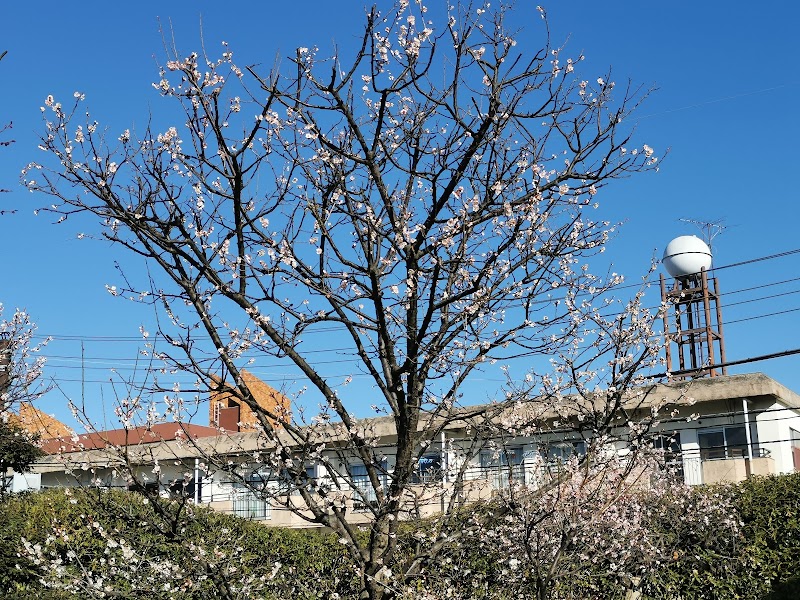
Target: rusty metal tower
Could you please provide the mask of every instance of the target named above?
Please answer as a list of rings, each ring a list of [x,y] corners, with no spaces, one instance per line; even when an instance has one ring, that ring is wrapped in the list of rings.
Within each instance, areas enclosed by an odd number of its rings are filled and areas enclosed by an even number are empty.
[[[696,236],[681,236],[671,241],[666,247],[662,263],[673,280],[673,284],[668,287],[663,273],[660,277],[662,301],[669,307],[664,316],[664,330],[666,351],[667,371],[675,378],[682,379],[703,376],[718,376],[721,370],[714,366],[722,363],[721,374],[727,374],[721,311],[719,288],[715,277],[709,277],[708,271],[711,266],[712,256],[709,246]]]

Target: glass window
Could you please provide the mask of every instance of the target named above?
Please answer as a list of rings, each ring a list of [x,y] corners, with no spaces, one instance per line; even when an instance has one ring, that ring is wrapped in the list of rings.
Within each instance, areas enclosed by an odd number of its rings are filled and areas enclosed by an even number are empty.
[[[684,471],[682,450],[680,432],[673,432],[671,433],[662,433],[656,434],[653,438],[653,444],[654,448],[664,451],[664,466],[670,472],[676,475],[680,481],[684,481]]]
[[[665,451],[665,454],[673,456],[681,453],[681,440],[679,431],[670,433],[656,434],[653,438],[653,444],[656,449],[661,449]]]
[[[698,432],[698,439],[701,451],[701,458],[707,460],[725,458],[725,440],[723,430],[719,430]]]
[[[800,472],[800,432],[790,427],[790,435],[794,469],[796,472]]]
[[[430,453],[419,458],[417,470],[413,476],[413,483],[429,483],[442,480],[443,471],[441,454],[437,453]]]
[[[522,464],[523,458],[523,452],[521,447],[511,447],[504,450],[483,450],[480,454],[480,463],[482,468],[487,468],[503,466],[513,466]]]
[[[729,427],[724,429],[726,440],[727,455],[730,457],[745,457],[748,455],[747,448],[747,439],[745,427],[741,426],[742,427]]]
[[[262,474],[254,473],[249,476],[245,482],[234,482],[233,507],[234,514],[244,518],[259,520],[267,519],[271,519],[271,505],[268,499],[265,497],[267,489],[267,483]]]
[[[294,475],[287,469],[281,469],[280,474],[276,481],[281,492],[285,494],[299,494],[298,490],[302,487],[311,491],[314,487],[314,481],[316,478],[316,465],[305,466],[303,472]]]
[[[586,442],[582,441],[571,441],[555,442],[544,445],[540,448],[540,454],[546,463],[553,464],[567,461],[574,456],[581,457],[586,454]]]
[[[194,498],[195,490],[195,482],[193,478],[189,480],[181,479],[172,480],[169,485],[169,492],[171,497],[176,498],[184,497],[192,499]]]
[[[730,426],[706,430],[698,432],[698,439],[700,447],[702,460],[708,460],[744,457],[748,455],[746,433],[744,426]]]
[[[377,494],[369,479],[366,465],[358,463],[349,466],[349,472],[355,492],[353,497],[354,509],[363,509],[370,505],[373,506],[377,503]],[[385,459],[377,466],[379,483],[382,487],[386,487],[386,476],[387,462]]]
[[[480,465],[483,476],[491,480],[495,489],[502,489],[508,487],[510,481],[512,480],[524,483],[523,454],[523,447],[510,447],[503,450],[483,450],[480,454]]]

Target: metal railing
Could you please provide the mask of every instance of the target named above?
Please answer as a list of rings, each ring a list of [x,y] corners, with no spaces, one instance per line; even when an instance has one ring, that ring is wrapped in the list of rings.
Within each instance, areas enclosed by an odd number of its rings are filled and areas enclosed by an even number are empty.
[[[269,520],[272,516],[271,512],[272,508],[269,501],[255,494],[251,490],[241,489],[234,491],[232,495],[233,513],[237,516],[249,519],[258,520]]]

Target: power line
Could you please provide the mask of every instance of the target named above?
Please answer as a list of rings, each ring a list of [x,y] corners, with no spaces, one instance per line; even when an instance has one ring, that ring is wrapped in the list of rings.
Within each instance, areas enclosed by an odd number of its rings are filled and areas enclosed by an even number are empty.
[[[77,334],[53,334],[49,335],[39,334],[34,334],[33,338],[40,339],[50,338],[65,341],[88,341],[105,342],[128,341],[143,341],[142,336],[89,336]],[[795,249],[716,267],[712,267],[709,271],[717,271],[798,254],[800,254],[800,248]],[[635,288],[650,284],[658,283],[658,278],[648,277],[640,283],[623,284],[618,286],[614,286],[610,291]],[[800,276],[778,282],[768,283],[758,287],[765,287],[800,280]],[[322,333],[330,331],[338,331],[340,328],[317,328],[306,333]],[[728,292],[727,294],[738,293],[758,288],[752,287]],[[539,303],[552,303],[555,299],[541,299]]]
[[[794,294],[800,293],[800,290],[793,290],[791,291],[772,294],[729,303],[721,303],[721,307],[727,310],[731,307],[736,306],[787,296]],[[756,287],[752,288],[744,288],[740,290],[735,290],[731,292],[721,293],[719,298],[724,299],[728,296],[738,292],[751,291],[759,288]],[[609,313],[611,312],[600,315],[606,318],[612,318],[624,314],[619,312]],[[660,307],[651,305],[643,309],[653,311]],[[724,321],[725,325],[738,321]]]
[[[731,303],[727,303],[722,306],[727,309],[733,306],[737,306],[745,304],[787,296],[794,294],[800,293],[800,290],[790,290],[792,291],[778,293],[752,298]]]
[[[709,270],[716,271],[741,266],[763,261],[770,260],[800,253],[800,248],[752,259],[729,264],[719,267],[713,267]]]
[[[793,308],[775,312],[759,315],[755,315],[750,317],[729,321],[724,322],[725,327],[726,326],[758,319],[781,315],[790,313],[800,311],[800,307],[795,307],[797,308]]]
[[[130,358],[114,357],[91,357],[88,361],[98,361],[112,364],[116,361],[123,363],[115,367],[109,366],[86,366],[86,358],[67,355],[42,355],[55,360],[81,360],[80,366],[64,365],[50,365],[57,369],[88,369],[106,371],[132,370],[147,369],[148,365],[146,360],[140,365]],[[52,337],[65,341],[98,341],[102,342],[143,341],[141,336],[96,336],[66,335],[64,336],[36,336],[40,337]],[[787,256],[800,253],[800,249],[796,249],[722,266],[715,269],[719,270]],[[800,311],[799,307],[770,313],[755,315],[725,322],[726,326]],[[779,293],[726,304],[726,307],[734,306],[791,295],[800,292],[800,289]],[[800,280],[800,276],[775,282],[770,282],[760,285],[726,292],[723,296],[750,291]],[[793,351],[787,351],[724,364],[727,366],[792,355]],[[341,347],[337,348],[304,350],[304,354],[325,354],[345,352],[353,348]],[[352,363],[356,356],[349,358],[342,358],[325,361],[314,361],[318,364],[341,364]],[[107,383],[115,380],[111,378],[99,380],[80,380],[65,378],[56,378],[60,381],[68,382]],[[275,373],[269,381],[282,381],[276,377],[296,378],[301,374]],[[291,366],[288,360],[286,363],[259,365],[259,369]],[[265,356],[262,354],[243,354],[241,358]],[[328,375],[328,377],[345,377],[351,374]],[[128,383],[119,377],[116,381],[120,384]],[[321,328],[306,333],[323,332]],[[617,314],[610,314],[603,317],[613,317]],[[335,327],[324,329],[339,330]],[[616,288],[633,287],[629,285]]]
[[[49,365],[55,369],[108,371],[110,372],[147,370],[147,365],[136,366],[130,359],[120,358],[109,359],[104,362],[119,361],[126,361],[126,363],[112,366],[61,365]],[[726,326],[748,322],[753,320],[776,316],[800,311],[800,307],[778,311],[724,322]],[[720,364],[710,368],[722,367],[791,355],[792,354],[778,353],[761,358],[746,359],[732,363]],[[315,365],[350,364],[359,359],[354,355],[349,358],[341,358],[322,361],[315,361]],[[294,364],[287,360],[285,363],[275,363],[256,365],[256,369],[265,369],[290,367]],[[349,349],[345,348],[327,349],[306,351],[310,353],[322,353],[341,352]],[[512,358],[523,358],[540,354],[540,352],[534,351],[519,354]],[[100,380],[83,380],[87,383],[106,383],[112,379]],[[57,356],[61,359],[76,360],[81,360],[79,356]],[[241,358],[252,358],[261,357],[266,355],[243,354]],[[76,382],[81,380],[66,378],[57,378],[58,381],[71,382]],[[295,374],[283,374],[282,376],[291,378],[301,376],[301,373]],[[327,377],[345,377],[353,374],[327,375]],[[167,367],[174,370],[184,373],[179,367]],[[281,381],[272,377],[268,381]],[[504,359],[498,358],[498,360],[511,360],[511,358]],[[56,358],[52,356],[43,355],[48,358]],[[661,337],[663,334],[658,334],[654,337]],[[607,317],[616,315],[604,315]]]
[[[758,290],[763,288],[775,286],[793,282],[800,281],[800,277],[796,277],[792,278],[774,282],[765,283],[757,286],[753,286],[725,292],[723,295],[731,295],[744,292]]]
[[[135,371],[148,368],[146,365],[138,366],[132,359],[122,358],[109,358],[98,362],[125,361],[125,363],[114,366],[87,366],[83,363],[79,365],[50,365],[56,369],[72,369],[108,371]],[[724,323],[727,326],[790,313],[800,311],[800,307],[727,321]],[[347,364],[359,359],[355,354],[348,358],[333,359],[324,361],[315,361],[315,364]],[[304,353],[326,353],[347,351],[353,348],[337,348],[329,350],[325,349],[304,351]],[[283,363],[276,363],[256,366],[258,368],[280,368],[293,365],[290,361]],[[44,357],[51,358],[73,360],[83,360],[79,357],[58,355],[49,356],[45,354]],[[526,352],[515,356],[519,358],[538,355],[539,352]],[[243,354],[241,358],[256,358],[266,356],[262,354]],[[602,315],[606,318],[613,317],[621,313]],[[102,381],[94,380],[86,382],[99,383]],[[64,381],[76,381],[68,379],[60,379]],[[180,370],[179,367],[167,367],[172,368]],[[657,334],[656,337],[660,337],[664,334]]]
[[[741,359],[707,366],[697,369],[669,372],[664,372],[647,376],[653,379],[663,379],[668,377],[687,375],[701,371],[720,369],[724,367],[735,366],[796,355],[800,354],[800,347],[790,350]],[[74,379],[58,377],[52,381],[67,382],[106,383],[112,382],[122,385],[130,385],[134,386],[143,385],[148,382],[142,381],[127,381],[120,379],[115,381],[110,378],[106,380],[96,380]],[[301,372],[296,374],[271,374],[272,376],[259,377],[266,382],[285,382],[287,378],[303,377]],[[369,374],[349,373],[327,374],[324,377],[332,379],[348,377],[359,378],[369,378]],[[497,378],[476,378],[471,381],[480,381],[503,382],[508,380]],[[155,393],[165,391],[160,389],[151,390]],[[332,362],[350,362],[348,361],[328,361]],[[191,392],[200,390],[181,390]],[[185,374],[179,371],[176,375]]]
[[[727,361],[723,363],[717,363],[713,365],[706,366],[696,369],[689,369],[670,372],[665,372],[649,376],[655,379],[665,378],[671,376],[680,376],[687,375],[701,371],[707,371],[719,369],[725,367],[734,366],[789,356],[800,354],[800,347],[795,349],[787,350],[780,352],[768,354],[732,361]]]

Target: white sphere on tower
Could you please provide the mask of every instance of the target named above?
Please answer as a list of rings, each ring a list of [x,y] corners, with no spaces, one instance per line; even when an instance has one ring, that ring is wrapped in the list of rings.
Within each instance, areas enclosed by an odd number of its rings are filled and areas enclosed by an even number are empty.
[[[708,270],[712,263],[712,255],[709,247],[702,239],[692,235],[678,237],[669,242],[663,254],[662,263],[669,274],[674,278],[679,279],[699,273],[702,269]]]

